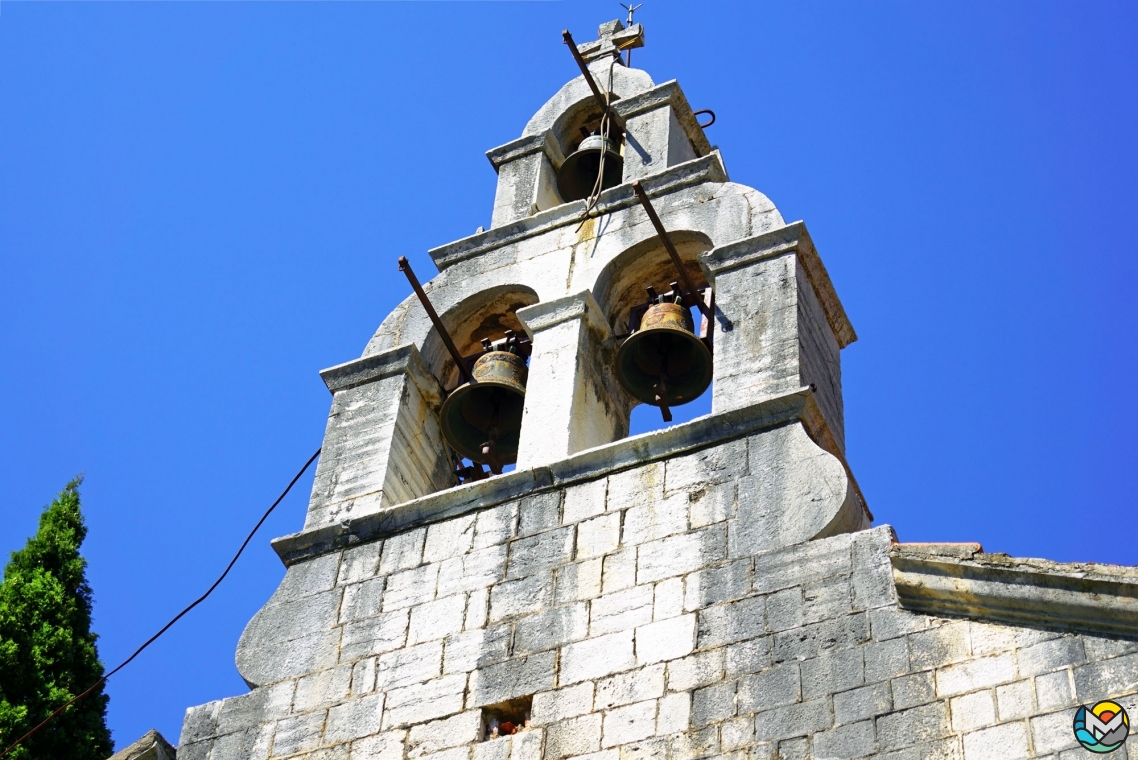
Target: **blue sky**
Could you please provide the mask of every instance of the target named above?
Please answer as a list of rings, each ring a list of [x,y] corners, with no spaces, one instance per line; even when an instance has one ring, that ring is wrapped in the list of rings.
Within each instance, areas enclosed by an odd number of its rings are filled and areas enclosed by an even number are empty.
[[[330,400],[317,370],[357,357],[382,317],[409,292],[394,262],[406,254],[424,280],[435,271],[425,251],[488,225],[496,177],[483,152],[517,137],[531,114],[576,72],[559,36],[564,27],[586,42],[602,21],[624,15],[615,2],[7,2],[0,4],[0,555],[20,547],[53,494],[80,471],[90,531],[86,549],[104,661],[113,665],[211,583],[251,525],[320,441]],[[861,339],[843,353],[849,459],[879,523],[891,523],[904,541],[981,541],[989,552],[1137,565],[1135,348],[1138,59],[1136,5],[1119,2],[795,3],[644,0],[647,47],[633,56],[659,83],[676,77],[695,108],[713,108],[719,117],[707,136],[721,148],[732,179],[766,192],[788,220],[805,219]],[[219,592],[109,684],[111,725],[120,748],[154,726],[176,742],[185,707],[246,691],[232,663],[237,637],[284,573],[267,540],[301,527],[310,478],[277,511]]]

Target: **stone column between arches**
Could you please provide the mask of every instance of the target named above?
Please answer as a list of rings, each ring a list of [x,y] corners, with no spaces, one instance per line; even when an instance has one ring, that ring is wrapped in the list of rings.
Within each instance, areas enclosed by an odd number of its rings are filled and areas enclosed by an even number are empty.
[[[524,469],[554,462],[580,451],[617,440],[627,435],[630,401],[617,384],[612,370],[614,351],[611,328],[590,291],[583,291],[577,294],[519,309],[517,316],[533,340],[533,352],[530,361],[517,468]]]

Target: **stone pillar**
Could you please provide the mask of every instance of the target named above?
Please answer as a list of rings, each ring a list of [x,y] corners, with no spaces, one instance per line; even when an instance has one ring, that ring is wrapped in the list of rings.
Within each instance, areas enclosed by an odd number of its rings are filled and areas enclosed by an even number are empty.
[[[748,406],[761,400],[811,386],[837,454],[844,454],[844,419],[839,351],[857,338],[803,223],[799,222],[758,236],[717,248],[701,255],[699,260],[715,290],[714,383],[712,411],[717,414]]]
[[[442,397],[437,381],[428,371],[415,345],[406,345],[322,371],[321,375],[334,397],[304,528],[315,528],[380,510],[454,485],[451,469],[444,450],[439,418]]]
[[[624,149],[624,170],[623,179],[625,183],[660,172],[664,169],[708,154],[711,148],[678,84],[673,80],[638,95],[615,102],[614,109],[626,120],[626,143]]]
[[[613,352],[610,327],[590,291],[584,291],[575,295],[518,309],[517,315],[534,342],[530,361],[517,467],[523,469],[553,462],[580,451],[627,436],[629,409],[625,394],[617,386],[611,371]]]
[[[561,204],[562,200],[556,187],[556,176],[555,167],[561,164],[563,157],[556,141],[550,133],[523,137],[486,153],[498,174],[498,180],[491,223],[493,229],[529,216],[535,213]]]

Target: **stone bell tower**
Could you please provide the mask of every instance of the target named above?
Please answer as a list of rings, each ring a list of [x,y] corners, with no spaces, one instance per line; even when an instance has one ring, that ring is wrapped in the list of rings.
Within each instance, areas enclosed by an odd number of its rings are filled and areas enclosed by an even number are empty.
[[[977,545],[899,545],[890,526],[876,527],[846,462],[840,351],[857,338],[804,223],[787,223],[762,192],[729,181],[722,155],[711,147],[680,86],[625,66],[620,53],[644,42],[643,28],[612,22],[576,51],[588,73],[567,83],[535,113],[518,138],[487,153],[499,177],[490,229],[429,251],[440,273],[423,287],[457,353],[473,357],[511,332],[528,340],[528,367],[514,470],[461,483],[439,415],[465,374],[420,301],[412,294],[383,321],[360,357],[321,373],[333,397],[322,453],[303,530],[272,542],[288,570],[277,591],[248,625],[238,645],[237,667],[252,691],[188,710],[178,760],[414,760],[680,760],[783,757],[1006,758],[1050,755],[1077,745],[1070,727],[1076,702],[1114,698],[1131,708],[1138,681],[1138,578],[1125,568],[1066,565],[983,554]],[[711,315],[703,327],[711,354],[711,415],[629,438],[629,414],[636,403],[613,366],[649,290],[681,294],[675,282],[690,282]],[[574,198],[565,174],[592,144],[611,163],[589,198]]]

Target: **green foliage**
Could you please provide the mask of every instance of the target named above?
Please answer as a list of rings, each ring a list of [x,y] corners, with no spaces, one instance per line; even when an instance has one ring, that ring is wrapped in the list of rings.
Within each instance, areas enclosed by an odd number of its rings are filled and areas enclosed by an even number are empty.
[[[78,493],[79,477],[68,485],[42,513],[37,532],[20,551],[13,552],[0,585],[0,752],[66,702],[102,677],[104,670],[95,650],[96,635],[90,632],[92,591],[85,578],[86,562],[78,552],[86,534]],[[105,721],[108,698],[101,688],[75,704],[4,760],[106,760],[114,750]]]

